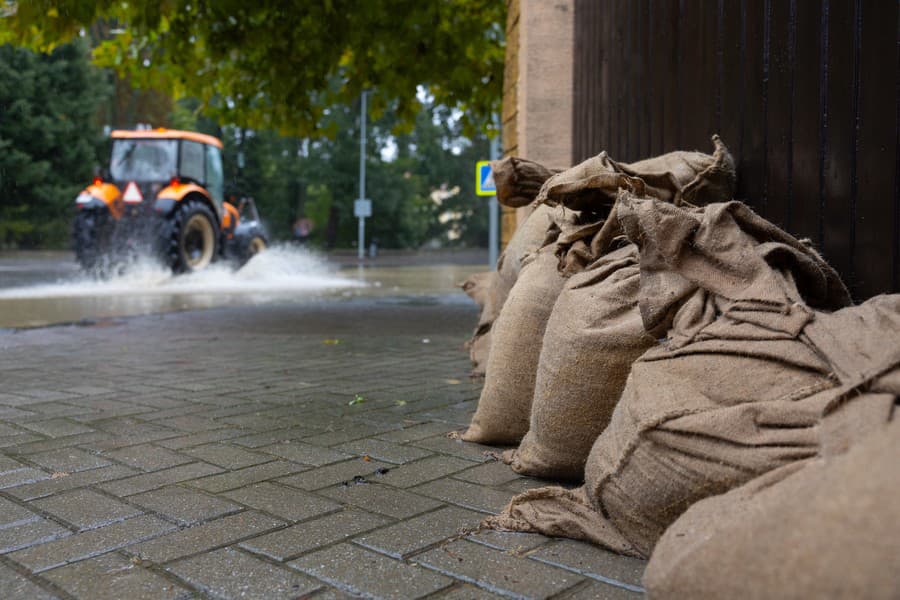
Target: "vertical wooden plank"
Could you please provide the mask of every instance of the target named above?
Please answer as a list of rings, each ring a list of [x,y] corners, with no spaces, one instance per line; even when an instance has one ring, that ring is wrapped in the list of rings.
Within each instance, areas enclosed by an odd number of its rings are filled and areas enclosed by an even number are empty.
[[[897,48],[896,52],[895,91],[896,96],[895,117],[896,122],[895,139],[895,169],[894,192],[894,226],[892,248],[894,271],[892,281],[892,292],[900,292],[900,15],[898,15],[896,44]]]
[[[665,71],[666,78],[664,112],[663,147],[666,152],[677,149],[680,145],[680,131],[682,92],[681,79],[681,47],[680,40],[681,16],[683,12],[684,0],[676,2],[663,3],[669,5],[663,26],[667,49]]]
[[[652,123],[651,110],[655,81],[652,71],[652,62],[653,52],[650,34],[651,18],[651,0],[642,0],[640,4],[640,51],[641,55],[640,66],[640,75],[643,86],[641,97],[642,107],[642,123],[641,156],[650,156],[654,155],[652,148]]]
[[[719,73],[721,93],[721,124],[718,132],[738,163],[741,161],[741,149],[745,76],[744,54],[742,44],[742,31],[743,27],[741,2],[730,0],[720,0],[719,11],[723,40],[721,61],[722,67]],[[739,171],[738,178],[742,177]]]
[[[615,144],[611,150],[613,157],[623,160],[622,156],[625,151],[627,140],[627,128],[626,124],[627,112],[630,108],[627,103],[627,94],[629,83],[627,65],[630,58],[625,50],[625,16],[630,0],[616,0],[615,5],[614,42],[615,54],[614,67],[616,87],[616,112],[613,127],[615,134]]]
[[[794,69],[793,60],[796,25],[796,0],[778,0],[770,5],[769,45],[766,135],[767,144],[766,161],[766,201],[767,211],[772,221],[788,231],[792,229],[792,180],[793,106],[792,102]]]
[[[796,9],[795,51],[793,68],[794,86],[791,101],[793,142],[791,147],[792,163],[792,212],[789,225],[790,232],[802,238],[809,238],[820,248],[822,243],[819,228],[820,134],[821,119],[820,100],[821,13],[822,9],[821,0],[797,0]]]
[[[585,27],[587,23],[583,10],[584,0],[575,0],[574,9],[573,70],[573,94],[571,122],[572,128],[572,155],[576,155],[583,144],[584,132],[586,127],[584,111],[585,99],[587,92],[583,85],[584,80],[582,72],[585,67],[586,58]]]
[[[851,278],[851,257],[852,253],[851,232],[853,225],[850,207],[852,170],[855,156],[855,125],[853,109],[854,59],[854,34],[855,16],[854,3],[841,0],[826,0],[828,24],[826,87],[827,93],[824,158],[823,250],[825,257],[852,287],[856,282]]]
[[[892,249],[889,243],[894,232],[893,222],[887,216],[893,212],[894,173],[892,168],[896,162],[896,88],[890,85],[895,76],[895,65],[883,59],[895,50],[898,13],[898,2],[883,2],[879,0],[865,0],[861,2],[859,65],[859,96],[858,185],[856,207],[856,244],[852,269],[856,276],[859,296],[863,298],[890,291],[893,277]]]
[[[765,101],[766,83],[764,70],[766,14],[767,2],[763,0],[746,0],[743,4],[744,50],[743,125],[740,153],[741,161],[739,165],[739,196],[743,197],[748,204],[765,216],[765,203],[763,198],[765,187]]]
[[[653,81],[651,104],[651,154],[656,155],[666,152],[665,139],[666,116],[665,107],[669,99],[668,93],[671,77],[669,68],[671,52],[671,37],[670,8],[673,3],[668,0],[651,0],[650,23],[649,39],[653,49],[651,56],[651,71],[649,76]]]
[[[636,67],[639,60],[635,45],[635,17],[636,2],[631,0],[624,3],[622,17],[623,47],[625,54],[621,65],[625,75],[624,88],[624,107],[622,124],[624,139],[624,143],[620,151],[621,160],[634,161],[638,159],[637,140],[640,114],[637,103],[637,95],[640,85]]]

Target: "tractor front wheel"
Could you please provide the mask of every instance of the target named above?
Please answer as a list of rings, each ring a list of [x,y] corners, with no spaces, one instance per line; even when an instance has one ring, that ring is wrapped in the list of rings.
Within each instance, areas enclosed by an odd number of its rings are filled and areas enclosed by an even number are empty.
[[[204,203],[198,200],[182,200],[164,224],[163,240],[165,247],[164,258],[175,273],[197,271],[206,268],[217,255],[217,222],[210,208]]]

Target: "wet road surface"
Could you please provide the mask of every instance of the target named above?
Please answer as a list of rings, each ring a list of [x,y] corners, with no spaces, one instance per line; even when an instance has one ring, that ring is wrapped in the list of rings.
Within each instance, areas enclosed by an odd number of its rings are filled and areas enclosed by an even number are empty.
[[[123,274],[106,279],[95,279],[79,271],[70,253],[60,252],[0,254],[0,328],[22,328],[199,309],[270,304],[339,302],[361,297],[381,298],[391,302],[469,302],[457,285],[469,274],[484,267],[468,264],[422,264],[423,259],[408,260],[413,266],[380,266],[403,264],[395,258],[376,259],[359,266],[347,266],[349,261],[342,261],[344,267],[302,249],[276,247],[254,258],[239,270],[220,263],[200,273],[175,276],[151,261],[140,261]]]

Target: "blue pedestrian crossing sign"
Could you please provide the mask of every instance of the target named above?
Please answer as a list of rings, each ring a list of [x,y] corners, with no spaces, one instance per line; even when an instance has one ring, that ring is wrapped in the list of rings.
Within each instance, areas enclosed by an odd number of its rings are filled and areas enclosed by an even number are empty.
[[[479,196],[491,196],[496,195],[496,186],[490,165],[490,161],[478,161],[476,164],[476,194]]]

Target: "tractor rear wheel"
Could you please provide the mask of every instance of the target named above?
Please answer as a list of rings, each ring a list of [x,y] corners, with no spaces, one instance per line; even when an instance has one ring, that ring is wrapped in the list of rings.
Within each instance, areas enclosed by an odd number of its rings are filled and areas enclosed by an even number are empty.
[[[77,261],[84,271],[97,272],[104,264],[110,249],[110,229],[109,216],[94,210],[79,210],[76,215],[72,232],[73,245]]]
[[[162,240],[165,245],[163,257],[172,269],[176,273],[196,271],[206,268],[217,255],[218,237],[217,222],[210,208],[200,200],[182,200],[164,224]]]

